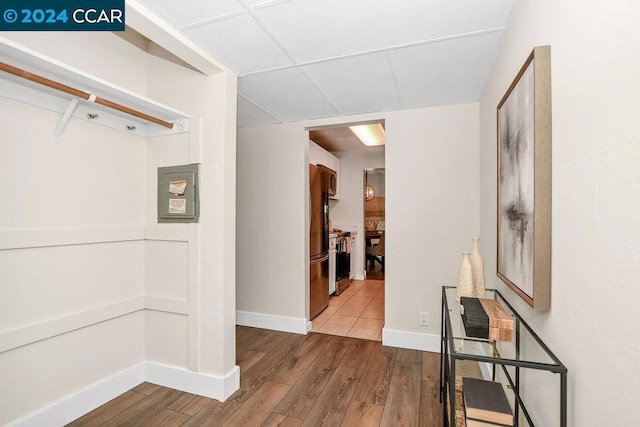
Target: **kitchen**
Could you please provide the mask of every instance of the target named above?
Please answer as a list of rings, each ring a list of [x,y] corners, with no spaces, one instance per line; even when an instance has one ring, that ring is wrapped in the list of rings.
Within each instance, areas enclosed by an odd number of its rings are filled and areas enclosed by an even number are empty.
[[[384,127],[378,122],[314,129],[309,130],[310,231],[310,318],[313,323],[312,331],[381,340],[381,330],[384,319],[384,281],[365,281],[366,273],[365,248],[364,229],[363,212],[366,169],[372,166],[384,165]],[[356,136],[359,129],[364,129],[368,134]],[[379,163],[371,163],[374,156]],[[364,144],[374,137],[371,144]],[[384,195],[384,188],[379,189]]]

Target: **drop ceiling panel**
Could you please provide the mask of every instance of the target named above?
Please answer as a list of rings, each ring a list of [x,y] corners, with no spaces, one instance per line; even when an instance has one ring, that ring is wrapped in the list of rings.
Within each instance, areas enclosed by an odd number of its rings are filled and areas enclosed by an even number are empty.
[[[290,121],[335,116],[339,113],[326,101],[299,69],[286,69],[277,71],[244,77],[238,80],[238,89],[239,93],[283,121]]]
[[[286,66],[293,64],[284,53],[256,22],[250,15],[242,15],[185,30],[185,34],[219,61],[237,73],[241,74],[252,71]]]
[[[476,102],[480,97],[490,71],[497,57],[501,33],[492,33],[479,36],[461,38],[442,42],[422,45],[393,51],[389,53],[398,83],[401,102],[404,108],[412,108],[470,102]]]
[[[280,121],[254,105],[241,96],[238,96],[238,108],[237,125],[238,127],[261,126],[280,123]]]
[[[250,6],[255,9],[267,7],[270,7],[274,5],[290,1],[295,1],[293,0],[243,0],[246,5]]]
[[[304,67],[307,72],[323,92],[339,110],[341,114],[353,114],[380,111],[387,111],[399,109],[400,105],[397,97],[389,61],[385,53],[378,53],[342,59],[311,65]]]
[[[254,11],[271,32],[297,61],[303,62],[390,47],[494,28],[506,26],[514,0],[397,0],[392,2],[387,0],[352,1],[334,0],[294,0]]]
[[[170,0],[139,0],[169,22],[211,55],[241,76],[238,83],[241,95],[238,104],[238,124],[244,127],[296,120],[477,101],[497,56],[501,35],[517,0],[294,0],[192,0],[185,2]]]
[[[241,11],[246,13],[246,10],[238,0],[217,0],[213,1],[207,0],[189,0],[188,2],[172,0],[142,0],[141,3],[148,8],[156,13],[175,26],[180,27],[202,21],[210,18],[222,16]]]

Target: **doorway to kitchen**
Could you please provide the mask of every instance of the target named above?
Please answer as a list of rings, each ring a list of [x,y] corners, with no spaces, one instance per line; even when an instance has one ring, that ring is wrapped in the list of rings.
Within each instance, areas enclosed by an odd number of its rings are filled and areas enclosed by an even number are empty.
[[[337,185],[335,191],[329,195],[329,262],[329,301],[326,308],[318,315],[311,318],[313,332],[376,340],[382,340],[381,332],[384,324],[384,299],[385,285],[380,262],[384,257],[378,256],[378,262],[373,270],[373,278],[367,276],[365,257],[365,234],[363,194],[364,170],[374,170],[372,179],[379,198],[384,196],[384,189],[379,182],[378,175],[383,174],[385,161],[384,119],[373,121],[307,128],[309,139],[309,159],[310,167],[322,165],[334,171]],[[343,257],[342,268],[338,268],[338,252]],[[384,222],[377,222],[376,227],[384,228]],[[336,257],[332,270],[331,253]],[[341,286],[342,281],[348,283],[347,287]],[[376,245],[380,244],[379,240],[373,240]]]
[[[385,268],[385,168],[372,168],[363,170],[363,184],[364,216],[363,220],[365,232],[365,241],[364,262],[366,278],[372,280],[384,280]]]

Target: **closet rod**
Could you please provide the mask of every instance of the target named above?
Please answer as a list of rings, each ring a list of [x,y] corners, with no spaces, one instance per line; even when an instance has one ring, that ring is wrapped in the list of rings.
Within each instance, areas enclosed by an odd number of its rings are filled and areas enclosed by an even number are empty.
[[[0,70],[14,75],[40,84],[66,93],[75,96],[88,100],[93,96],[88,93],[29,72],[0,61]],[[174,124],[127,107],[100,97],[96,96],[94,102],[105,106],[128,114],[148,121],[167,128],[172,129]]]

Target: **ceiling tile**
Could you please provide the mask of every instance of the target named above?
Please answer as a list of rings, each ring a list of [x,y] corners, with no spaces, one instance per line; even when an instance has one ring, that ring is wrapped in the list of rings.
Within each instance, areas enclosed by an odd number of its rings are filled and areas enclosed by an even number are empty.
[[[274,5],[290,1],[295,1],[293,0],[244,0],[245,4],[257,9],[257,8],[270,7]]]
[[[400,100],[404,108],[414,108],[426,106],[473,102],[480,98],[488,77],[497,57],[502,33],[498,32],[479,36],[467,37],[396,50],[389,53],[398,84]]]
[[[282,51],[255,21],[250,15],[243,15],[185,30],[185,34],[219,61],[235,72],[241,74],[255,71],[291,65],[292,63]]]
[[[280,123],[280,121],[273,117],[250,102],[241,96],[238,96],[237,117],[237,127],[261,126]]]
[[[246,10],[238,0],[217,0],[213,1],[207,0],[189,0],[188,2],[171,0],[141,0],[142,4],[162,17],[177,27],[181,27],[211,18],[222,16],[241,11],[246,13]]]
[[[323,92],[339,110],[343,114],[353,114],[377,111],[388,111],[398,109],[400,105],[397,98],[392,74],[388,59],[385,53],[380,53],[347,58],[311,65],[303,67]]]
[[[337,112],[322,96],[299,69],[285,69],[276,71],[243,77],[238,80],[238,92],[245,97],[285,122],[289,121],[336,116]]]
[[[294,0],[254,11],[267,28],[297,61],[304,62],[367,51],[493,28],[505,26],[515,0],[397,0],[392,2],[387,0],[350,1],[336,0]]]

